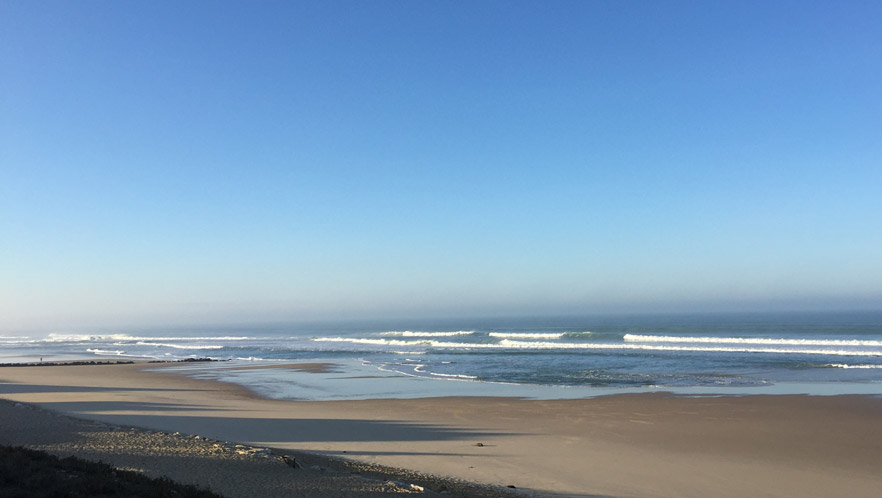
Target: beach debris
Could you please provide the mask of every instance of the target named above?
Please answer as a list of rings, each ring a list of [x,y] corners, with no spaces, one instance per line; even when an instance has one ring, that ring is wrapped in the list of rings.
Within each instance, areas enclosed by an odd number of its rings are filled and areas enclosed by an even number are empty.
[[[151,360],[147,362],[152,364],[165,363],[180,363],[203,362],[213,362],[230,361],[225,359],[216,359],[208,357],[190,357],[186,358],[177,360]],[[131,361],[126,362],[117,362],[120,363],[135,363]]]
[[[507,488],[516,489],[516,486],[514,485],[508,485],[506,486]]]
[[[391,480],[386,482],[386,484],[392,486],[408,491],[413,492],[424,492],[424,487],[415,484],[398,481]]]
[[[270,458],[272,455],[272,451],[268,448],[258,448],[241,445],[236,445],[230,448],[235,454],[246,456],[264,458]],[[221,446],[215,445],[217,447]]]
[[[477,443],[475,443],[474,446],[479,447],[484,447],[485,445],[483,443],[479,442]]]
[[[289,466],[296,469],[301,467],[296,461],[294,457],[287,455],[283,455],[279,457],[280,460]]]

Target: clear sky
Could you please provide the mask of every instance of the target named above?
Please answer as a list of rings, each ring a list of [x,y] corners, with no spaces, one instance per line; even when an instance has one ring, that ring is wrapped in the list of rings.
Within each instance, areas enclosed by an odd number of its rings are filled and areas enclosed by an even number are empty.
[[[88,2],[0,0],[0,329],[365,317],[447,316],[752,309],[882,309],[882,1],[356,1],[348,2],[92,1]]]

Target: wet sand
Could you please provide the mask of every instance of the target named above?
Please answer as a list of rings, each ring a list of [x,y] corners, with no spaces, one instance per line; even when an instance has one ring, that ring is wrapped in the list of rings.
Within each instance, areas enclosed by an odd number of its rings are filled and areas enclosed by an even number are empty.
[[[275,449],[278,453],[300,451],[493,485],[502,494],[510,484],[519,495],[528,490],[551,496],[693,497],[791,496],[796,497],[877,496],[882,482],[882,399],[863,396],[763,396],[680,398],[662,394],[619,395],[592,399],[539,401],[502,398],[442,398],[317,402],[265,400],[238,385],[192,379],[176,373],[143,371],[158,365],[113,365],[4,368],[0,372],[0,397],[103,423],[193,435]]]

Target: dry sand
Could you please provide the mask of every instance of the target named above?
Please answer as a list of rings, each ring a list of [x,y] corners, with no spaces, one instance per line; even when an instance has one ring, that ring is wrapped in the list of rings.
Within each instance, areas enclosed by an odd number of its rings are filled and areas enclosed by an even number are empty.
[[[258,498],[323,497],[375,497],[417,494],[428,496],[502,498],[508,496],[508,491],[410,472],[387,469],[297,452],[282,452],[195,436],[116,426],[94,421],[72,418],[28,404],[0,400],[0,443],[12,446],[20,445],[52,453],[62,457],[73,456],[108,463],[120,469],[139,472],[151,477],[165,476],[181,483],[197,485],[228,497]]]
[[[156,365],[139,365],[0,368],[0,396],[82,418],[129,427],[134,426],[275,448],[280,452],[303,451],[499,486],[515,485],[519,495],[529,489],[546,495],[646,497],[728,497],[761,496],[820,497],[837,496],[876,497],[882,487],[882,399],[856,396],[776,396],[679,398],[661,394],[624,395],[582,400],[533,401],[502,398],[442,398],[322,402],[264,400],[235,385],[188,378],[178,374],[142,371]],[[21,442],[35,436],[4,420],[3,434],[18,434]],[[372,496],[376,494],[402,489],[352,491],[355,495]],[[323,484],[327,496],[344,495]],[[164,446],[158,442],[139,445],[154,448]],[[337,472],[349,479],[345,465]]]

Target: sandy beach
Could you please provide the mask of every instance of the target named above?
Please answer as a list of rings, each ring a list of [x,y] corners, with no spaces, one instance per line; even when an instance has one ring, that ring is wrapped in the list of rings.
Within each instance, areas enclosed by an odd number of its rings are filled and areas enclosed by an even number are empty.
[[[106,461],[205,486],[228,496],[248,496],[252,489],[299,490],[302,496],[378,496],[384,493],[418,492],[405,484],[423,482],[426,495],[438,491],[469,496],[513,493],[517,495],[651,497],[833,496],[876,497],[882,481],[882,399],[862,396],[768,396],[679,398],[661,393],[611,396],[591,399],[543,401],[474,397],[318,402],[266,400],[239,386],[162,372],[158,365],[136,364],[0,368],[0,397],[5,398],[0,444],[19,444]],[[276,457],[286,453],[309,465],[295,471]],[[302,364],[289,366],[302,372],[319,371],[330,365]],[[388,467],[409,470],[395,479],[382,473]],[[455,488],[461,480],[491,486],[486,488]],[[221,479],[240,471],[261,479]],[[255,458],[260,448],[272,448],[273,458]],[[110,430],[110,426],[146,429],[150,432]],[[132,434],[117,443],[107,434]],[[173,450],[188,440],[186,455]],[[186,457],[188,471],[177,459]],[[53,416],[53,411],[76,419]]]

